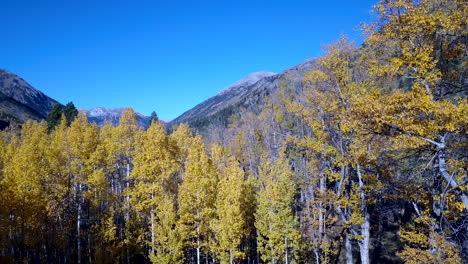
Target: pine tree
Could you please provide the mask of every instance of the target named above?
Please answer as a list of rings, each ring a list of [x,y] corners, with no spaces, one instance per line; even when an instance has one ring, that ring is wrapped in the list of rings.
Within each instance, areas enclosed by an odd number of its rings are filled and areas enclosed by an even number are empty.
[[[63,109],[63,114],[64,114],[67,121],[68,125],[70,125],[78,115],[78,110],[77,110],[72,102],[68,102]]]
[[[149,124],[152,125],[150,124],[155,123],[159,121],[158,115],[157,115],[155,111],[151,112],[151,114],[149,120]]]
[[[56,103],[53,107],[51,111],[48,115],[47,117],[47,121],[49,130],[51,130],[60,123],[61,118],[63,111],[63,107],[61,104],[57,103]]]

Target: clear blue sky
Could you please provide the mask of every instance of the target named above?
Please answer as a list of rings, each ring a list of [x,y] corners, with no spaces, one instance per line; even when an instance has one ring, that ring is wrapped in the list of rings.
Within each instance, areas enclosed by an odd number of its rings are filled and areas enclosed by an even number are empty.
[[[73,101],[78,108],[131,106],[137,111],[147,115],[154,109],[162,119],[172,119],[204,100],[214,95],[225,87],[252,72],[264,70],[278,72],[295,65],[308,58],[319,56],[324,45],[338,38],[342,32],[360,41],[359,23],[371,19],[370,11],[375,1],[370,0],[354,1],[347,0],[337,1],[308,0],[268,1],[243,0],[153,1],[86,0],[70,1],[6,0],[1,3],[0,66],[21,76],[33,86],[62,103]]]

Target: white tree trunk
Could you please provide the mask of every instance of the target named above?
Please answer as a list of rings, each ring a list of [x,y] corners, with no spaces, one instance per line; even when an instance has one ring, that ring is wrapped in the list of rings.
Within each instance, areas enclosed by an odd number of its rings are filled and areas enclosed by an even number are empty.
[[[362,239],[359,243],[360,250],[361,262],[363,264],[368,264],[370,263],[369,252],[370,228],[369,215],[366,211],[364,218],[364,221],[361,225],[361,231]]]
[[[129,183],[130,171],[130,165],[131,164],[127,163],[126,170],[126,188],[128,191],[129,187]],[[130,217],[129,210],[129,208],[127,208],[126,211],[126,220],[128,221]],[[127,194],[125,197],[125,203],[128,207],[129,196]]]
[[[200,264],[200,241],[198,237],[197,239],[197,249],[196,247],[197,255],[197,264]]]
[[[352,246],[351,241],[349,238],[349,234],[347,233],[346,232],[345,239],[345,248],[346,264],[353,264]]]
[[[318,233],[318,237],[319,241],[321,241],[323,237],[324,229],[324,218],[322,202],[321,200],[318,205],[319,209],[319,212],[318,216],[319,220]],[[321,194],[322,196],[325,191],[325,181],[324,176],[321,176],[320,180],[319,181],[319,188],[321,192]]]
[[[453,179],[453,176],[449,174],[447,169],[445,155],[445,149],[439,149],[438,159],[439,171],[444,178],[450,186],[452,188],[458,188],[458,185],[455,179]],[[461,191],[459,193],[459,197],[465,206],[465,210],[468,211],[468,196]]]
[[[360,164],[357,164],[357,173],[359,182],[359,186],[361,195],[361,206],[362,212],[364,216],[364,221],[361,225],[361,233],[362,239],[359,243],[360,250],[361,262],[363,264],[369,264],[369,252],[370,230],[370,217],[367,211],[366,200],[364,188],[364,184],[362,180],[362,176],[360,170]]]
[[[275,253],[273,248],[273,244],[272,246],[271,242],[269,242],[270,250],[272,254],[272,258],[271,259],[272,264],[275,264],[275,256],[274,258]],[[272,231],[271,222],[269,222],[269,227],[270,235]]]
[[[80,200],[81,185],[82,184],[78,183],[78,191],[76,195],[77,197],[78,202],[77,213],[77,262],[78,264],[81,263],[81,198]]]
[[[314,249],[314,254],[316,259],[315,263],[318,264],[320,264],[320,258],[319,254],[318,249],[316,246]]]
[[[155,242],[154,225],[154,209],[152,205],[151,212],[151,252],[153,256],[155,254],[155,250],[154,245],[155,247]]]

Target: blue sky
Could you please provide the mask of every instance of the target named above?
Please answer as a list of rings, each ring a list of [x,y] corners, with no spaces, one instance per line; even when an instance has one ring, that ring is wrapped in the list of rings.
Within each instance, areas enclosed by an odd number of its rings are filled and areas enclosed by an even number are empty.
[[[308,58],[320,56],[323,46],[338,38],[341,33],[346,33],[353,39],[360,41],[359,23],[372,18],[370,11],[375,1],[324,1],[314,0],[264,1],[246,0],[228,1],[218,0],[178,1],[174,0],[132,1],[90,1],[12,0],[2,2],[1,13],[0,68],[4,68],[19,75],[36,88],[62,103],[73,101],[78,108],[107,107],[131,107],[147,116],[154,109],[162,119],[172,119],[250,73],[263,70],[277,72],[293,66]]]

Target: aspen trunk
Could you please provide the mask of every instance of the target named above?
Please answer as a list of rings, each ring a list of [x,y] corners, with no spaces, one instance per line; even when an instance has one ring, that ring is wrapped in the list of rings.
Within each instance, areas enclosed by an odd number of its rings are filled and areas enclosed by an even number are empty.
[[[129,187],[130,167],[130,164],[128,161],[126,168],[126,188],[128,191]],[[130,215],[129,208],[126,208],[125,217],[125,223],[127,224],[130,218]],[[128,244],[126,248],[127,256],[127,263],[130,264],[130,254],[129,247]],[[125,205],[129,206],[128,205],[129,197],[127,194],[125,197]]]
[[[450,186],[452,188],[458,188],[458,184],[448,172],[446,164],[445,151],[445,142],[442,143],[443,147],[440,147],[438,151],[438,163],[439,171],[444,178]],[[458,196],[465,206],[465,210],[468,211],[468,196],[461,191],[458,191]]]
[[[370,264],[369,251],[370,229],[370,217],[368,212],[367,211],[365,192],[363,188],[364,184],[362,180],[362,177],[359,164],[357,164],[357,172],[361,197],[361,209],[364,216],[364,221],[361,225],[361,233],[362,239],[359,243],[360,250],[361,262],[363,264]]]
[[[275,264],[275,258],[274,256],[275,252],[273,251],[273,247],[270,242],[270,249],[272,254],[272,258],[271,260],[272,264]],[[269,230],[271,233],[272,229],[271,224],[269,221]]]
[[[130,164],[128,163],[126,167],[126,188],[128,191],[129,187],[129,183],[130,171]],[[127,219],[126,218],[127,222],[130,217],[129,213],[129,209],[127,207],[126,212],[126,217]],[[125,204],[128,205],[129,196],[127,194],[125,197]]]
[[[197,239],[197,246],[196,250],[197,254],[197,264],[200,264],[200,241],[198,237]]]
[[[347,233],[346,232],[345,239],[345,248],[346,264],[353,264],[352,246],[351,241],[349,238],[349,234]]]
[[[322,201],[320,201],[318,205],[319,207],[319,212],[318,216],[319,218],[318,237],[319,235],[318,239],[321,241],[323,237],[324,229],[323,231],[324,223],[324,217],[322,207]],[[322,195],[325,191],[325,180],[323,176],[320,179],[319,184],[319,188]]]
[[[151,254],[154,255],[155,253],[154,244],[155,246],[155,242],[154,225],[154,209],[152,205],[151,212]]]
[[[78,184],[77,198],[78,202],[77,213],[77,262],[78,264],[81,263],[81,207],[80,194],[79,194],[81,191],[81,184]]]
[[[320,258],[319,254],[318,249],[316,246],[314,249],[314,254],[316,259],[315,263],[318,264],[320,264]]]
[[[368,264],[370,263],[369,252],[369,244],[370,230],[369,215],[366,211],[364,218],[364,223],[361,224],[361,234],[363,238],[362,239],[359,243],[360,249],[361,263],[364,264]]]

